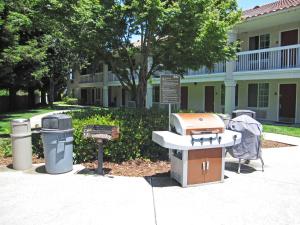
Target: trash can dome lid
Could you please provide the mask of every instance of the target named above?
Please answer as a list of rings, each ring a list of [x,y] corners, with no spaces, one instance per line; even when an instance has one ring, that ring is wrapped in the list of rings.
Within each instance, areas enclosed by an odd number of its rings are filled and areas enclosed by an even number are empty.
[[[10,122],[17,123],[23,123],[28,122],[31,120],[23,118],[17,118],[19,119],[14,119]]]

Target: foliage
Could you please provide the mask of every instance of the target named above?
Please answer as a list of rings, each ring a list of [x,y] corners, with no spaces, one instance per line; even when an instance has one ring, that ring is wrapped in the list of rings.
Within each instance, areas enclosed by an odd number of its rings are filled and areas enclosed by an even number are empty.
[[[83,25],[84,29],[75,36],[80,37],[86,33],[90,35],[91,39],[83,39],[80,43],[84,42],[89,52],[94,52],[95,57],[102,58],[111,65],[113,71],[125,89],[129,90],[138,107],[145,107],[145,101],[147,80],[158,70],[163,69],[182,74],[189,68],[198,69],[203,66],[211,67],[215,63],[232,58],[236,49],[236,43],[228,43],[228,31],[239,21],[240,13],[237,9],[237,4],[235,0],[216,1],[212,0],[179,0],[175,1],[153,0],[133,0],[123,1],[99,2],[94,4],[95,11],[90,11],[88,6],[83,8],[90,13],[77,14],[75,21]],[[139,39],[137,43],[132,43],[132,37]],[[95,34],[101,34],[100,38]],[[100,13],[102,17],[98,18]]]
[[[78,105],[78,99],[76,98],[65,97],[62,99],[65,104],[70,105]]]
[[[296,125],[276,125],[264,124],[263,126],[263,130],[264,132],[273,133],[281,134],[286,135],[298,137],[300,137],[300,127]]]
[[[6,89],[0,89],[0,96],[8,96],[8,90]]]
[[[77,163],[90,160],[95,159],[97,151],[94,141],[84,139],[82,136],[84,126],[91,124],[104,124],[116,125],[120,127],[121,136],[119,140],[110,142],[105,147],[105,158],[110,161],[119,162],[137,158],[148,158],[154,160],[167,157],[167,151],[152,142],[152,131],[157,130],[166,130],[168,126],[168,122],[167,113],[163,111],[118,109],[113,110],[101,109],[96,110],[87,110],[69,113],[73,117],[74,133],[74,150],[75,156],[74,158]]]
[[[12,156],[11,140],[7,138],[3,138],[1,139],[0,140],[0,156],[8,157]]]

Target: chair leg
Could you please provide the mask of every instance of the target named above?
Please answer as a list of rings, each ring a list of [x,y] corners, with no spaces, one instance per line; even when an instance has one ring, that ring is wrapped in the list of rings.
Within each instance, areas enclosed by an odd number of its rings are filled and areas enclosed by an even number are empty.
[[[262,165],[262,172],[264,172],[264,162],[261,156],[260,158]]]
[[[240,174],[241,164],[241,159],[239,159],[238,174]]]

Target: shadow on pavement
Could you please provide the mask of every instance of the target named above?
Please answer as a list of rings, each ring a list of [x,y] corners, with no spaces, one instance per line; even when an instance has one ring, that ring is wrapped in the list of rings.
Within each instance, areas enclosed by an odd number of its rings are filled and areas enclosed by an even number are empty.
[[[46,174],[47,173],[45,167],[45,165],[43,165],[38,167],[34,170],[38,173]]]
[[[232,162],[226,162],[225,165],[225,170],[238,173],[238,163]],[[243,164],[241,164],[241,171],[239,171],[243,174],[247,174],[252,173],[258,170],[256,170],[256,169],[250,166]]]
[[[150,177],[144,177],[144,178],[148,183],[150,185],[153,187],[180,187],[180,184],[174,180],[169,177],[165,176],[166,177],[158,176],[152,176]]]

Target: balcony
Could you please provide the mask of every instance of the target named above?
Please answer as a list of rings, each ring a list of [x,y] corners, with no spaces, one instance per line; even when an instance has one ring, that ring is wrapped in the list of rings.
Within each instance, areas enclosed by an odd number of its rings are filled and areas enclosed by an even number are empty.
[[[237,53],[237,59],[235,68],[235,72],[259,71],[274,70],[289,69],[300,68],[300,44],[296,45],[293,45],[266,49],[251,51]]]
[[[203,75],[210,74],[225,73],[226,71],[226,62],[222,62],[214,64],[213,68],[209,69],[207,67],[203,67],[199,70],[196,71],[192,70],[188,70],[186,74],[184,75],[188,76],[192,76]]]
[[[111,71],[109,71],[108,74],[108,82],[118,82],[119,80],[117,76]],[[134,74],[135,81],[136,80],[138,79],[138,75],[136,74]]]
[[[103,82],[103,73],[94,73],[96,74],[91,74],[81,75],[80,78],[80,83],[92,83]]]

